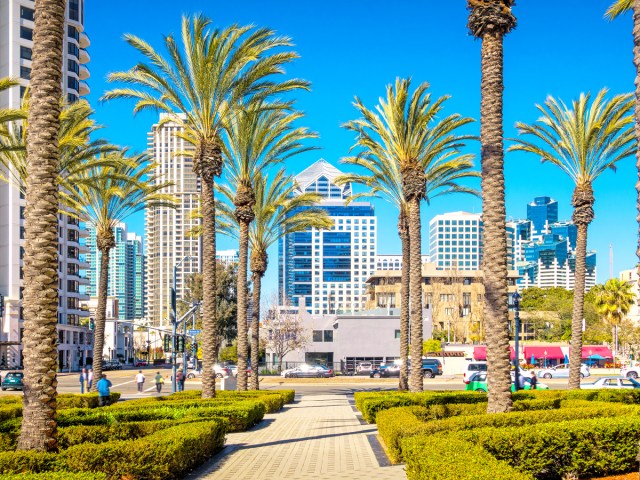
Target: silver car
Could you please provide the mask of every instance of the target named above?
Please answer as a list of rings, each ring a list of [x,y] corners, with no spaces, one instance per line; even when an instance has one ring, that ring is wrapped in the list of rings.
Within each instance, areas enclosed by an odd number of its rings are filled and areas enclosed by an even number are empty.
[[[565,364],[560,364],[554,367],[543,369],[538,371],[537,376],[540,378],[548,379],[555,378],[569,378],[569,364],[567,363]],[[585,364],[581,364],[580,369],[580,378],[590,377],[589,367]]]
[[[581,389],[635,389],[640,388],[640,382],[637,381],[631,378],[623,377],[602,377],[592,383],[581,384]]]

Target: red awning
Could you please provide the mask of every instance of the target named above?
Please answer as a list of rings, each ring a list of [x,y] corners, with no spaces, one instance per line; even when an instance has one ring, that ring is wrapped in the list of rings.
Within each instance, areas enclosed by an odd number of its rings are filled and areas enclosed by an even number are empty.
[[[597,345],[595,346],[582,346],[582,359],[588,359],[592,355],[599,355],[607,359],[612,359],[613,357],[612,353],[608,346]]]
[[[564,360],[564,354],[559,346],[524,346],[524,356],[527,361],[531,361],[530,360],[533,355],[536,359],[559,360]]]
[[[474,351],[473,356],[475,360],[481,361],[485,361],[486,359],[486,351],[487,347],[485,346],[474,346]],[[515,359],[515,352],[514,348],[510,346],[510,359],[513,360]]]

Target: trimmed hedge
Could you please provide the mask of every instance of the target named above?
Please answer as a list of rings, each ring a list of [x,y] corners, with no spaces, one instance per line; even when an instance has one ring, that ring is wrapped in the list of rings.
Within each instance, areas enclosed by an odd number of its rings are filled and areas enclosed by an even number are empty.
[[[57,395],[57,409],[80,408],[97,408],[99,405],[99,397],[98,393],[74,394],[67,393]],[[121,394],[113,391],[110,395],[110,403],[116,403],[120,398]]]
[[[284,403],[293,403],[295,396],[295,390],[287,389],[279,390],[278,388],[273,390],[256,390],[238,391],[216,390],[216,398],[221,398],[236,397],[240,396],[249,397],[259,396],[267,394],[276,394],[281,395],[284,399]],[[188,390],[190,391],[177,392],[166,397],[167,399],[200,397],[203,391],[199,390]],[[155,397],[159,399],[163,397]]]
[[[119,480],[123,478],[154,479],[162,479],[179,478],[223,448],[227,423],[219,418],[205,422],[193,423],[176,426],[136,440],[124,441],[115,441],[99,444],[86,444],[74,446],[63,452],[60,456],[66,460],[66,468],[75,471],[97,471],[104,472],[108,480]]]
[[[81,472],[77,473],[67,472],[48,472],[44,473],[38,473],[12,474],[2,476],[3,480],[107,480],[106,474],[93,472]]]
[[[451,436],[444,438],[440,436],[419,436],[406,439],[402,442],[402,449],[407,455],[406,471],[408,480],[534,480],[532,476],[520,472],[493,457],[481,447]]]
[[[263,403],[267,413],[274,413],[280,410],[284,406],[283,396],[275,394],[263,394],[259,395],[239,395],[211,398],[213,399],[187,398],[174,399],[170,397],[152,397],[143,399],[124,402],[109,407],[110,410],[129,410],[133,408],[140,409],[150,409],[162,407],[183,408],[198,408],[206,406],[225,404],[230,404],[245,401],[254,401]]]
[[[11,452],[0,452],[0,474],[35,473],[64,470],[65,462],[63,458],[58,454],[45,452],[27,451],[15,451]]]
[[[0,422],[22,416],[22,404],[17,405],[5,405],[0,408]]]

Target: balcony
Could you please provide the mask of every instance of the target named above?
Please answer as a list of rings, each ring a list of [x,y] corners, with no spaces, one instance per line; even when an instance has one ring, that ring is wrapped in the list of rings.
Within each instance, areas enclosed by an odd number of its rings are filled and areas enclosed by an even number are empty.
[[[88,84],[86,82],[82,81],[81,81],[79,85],[79,95],[81,96],[85,96],[89,94],[90,93],[90,89]]]
[[[90,71],[83,65],[82,64],[79,68],[79,76],[80,80],[85,80],[89,78],[90,76]]]
[[[81,48],[85,49],[90,46],[90,40],[87,34],[85,33],[80,33],[79,42]]]
[[[85,64],[89,63],[90,59],[90,56],[86,50],[82,49],[80,49],[79,54],[79,60],[81,64]]]

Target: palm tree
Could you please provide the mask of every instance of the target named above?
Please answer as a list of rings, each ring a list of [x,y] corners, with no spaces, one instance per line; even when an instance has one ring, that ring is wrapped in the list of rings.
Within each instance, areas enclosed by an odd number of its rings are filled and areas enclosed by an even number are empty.
[[[596,285],[592,290],[595,305],[601,315],[602,314],[605,320],[612,328],[613,350],[614,364],[617,356],[618,346],[618,328],[628,313],[635,300],[635,294],[630,283],[615,278],[611,278],[603,285]]]
[[[503,38],[517,25],[512,9],[515,0],[466,0],[469,11],[468,28],[473,36],[482,40],[481,55],[482,60],[481,71],[481,156],[484,251],[483,267],[485,295],[485,307],[488,373],[488,413],[508,412],[512,409],[508,325],[507,246],[505,230],[506,218],[505,200],[503,127]]]
[[[251,389],[259,390],[258,375],[259,349],[259,329],[261,309],[261,283],[268,267],[268,255],[267,250],[281,238],[289,234],[314,228],[325,229],[331,228],[333,222],[323,208],[313,208],[323,197],[314,193],[296,194],[297,186],[292,178],[281,168],[271,181],[268,176],[258,172],[254,178],[254,188],[255,196],[254,213],[255,217],[249,232],[249,241],[251,248],[251,265],[253,293],[252,298],[251,347],[252,362]],[[237,220],[229,207],[222,206],[221,210],[223,218],[228,221],[225,233],[231,236],[236,236],[238,230],[234,224]],[[231,184],[218,187],[228,202],[233,202],[235,187]],[[238,375],[242,372],[238,366]]]
[[[30,128],[27,146],[27,165],[29,181],[26,186],[24,278],[23,306],[24,310],[24,386],[23,417],[18,449],[25,450],[54,451],[58,449],[56,420],[57,371],[58,269],[58,200],[59,148],[57,139],[60,123],[59,119],[62,76],[62,68],[65,13],[65,0],[39,0],[36,4],[31,77],[32,99],[28,115]]]
[[[457,135],[457,130],[474,120],[456,114],[440,119],[436,119],[448,97],[440,97],[432,103],[430,95],[426,93],[429,84],[423,83],[410,95],[410,80],[396,79],[395,87],[387,86],[386,99],[380,99],[375,111],[367,109],[357,97],[354,104],[363,118],[346,123],[345,127],[358,135],[353,148],[360,148],[358,156],[345,159],[346,163],[364,166],[371,172],[367,175],[343,176],[340,181],[356,181],[371,187],[374,194],[380,193],[400,209],[399,228],[401,239],[404,235],[403,252],[409,251],[409,262],[403,265],[403,270],[409,270],[409,288],[403,283],[404,292],[410,292],[410,309],[407,309],[404,295],[401,307],[401,356],[405,353],[405,344],[408,340],[408,332],[403,336],[402,330],[406,330],[407,310],[410,316],[411,346],[411,356],[414,360],[409,377],[409,386],[412,391],[421,391],[423,387],[421,359],[422,355],[422,279],[420,202],[441,194],[467,190],[457,184],[458,179],[475,175],[468,171],[472,164],[470,155],[462,155],[457,151],[469,137]]]
[[[307,82],[294,79],[275,83],[270,77],[283,72],[283,67],[297,57],[296,53],[278,50],[292,45],[289,38],[276,36],[271,29],[235,25],[222,29],[209,30],[210,20],[198,14],[192,18],[182,17],[182,47],[178,46],[172,34],[164,38],[169,57],[165,57],[143,40],[133,35],[126,35],[125,40],[146,58],[147,63],[140,63],[128,71],[109,74],[109,80],[136,86],[140,89],[125,87],[106,92],[104,99],[135,99],[134,113],[150,108],[168,114],[160,123],[174,122],[184,129],[179,135],[195,148],[189,155],[193,157],[193,170],[201,179],[203,184],[200,201],[203,218],[203,367],[205,372],[212,372],[215,359],[216,325],[216,256],[216,234],[214,186],[216,177],[221,176],[223,165],[221,132],[223,123],[231,113],[231,107],[250,99],[261,99],[299,88],[308,88]],[[203,375],[202,396],[208,398],[215,396],[215,376]]]
[[[572,218],[577,228],[575,277],[571,343],[569,388],[580,389],[580,374],[585,285],[587,230],[594,217],[594,201],[593,183],[607,168],[614,170],[618,161],[635,153],[634,133],[631,127],[633,119],[630,115],[634,106],[631,94],[617,95],[608,101],[604,98],[608,90],[602,89],[591,103],[591,94],[581,94],[578,100],[572,102],[571,109],[560,100],[548,97],[544,106],[536,105],[542,116],[532,125],[519,122],[516,125],[520,134],[533,137],[532,142],[520,139],[508,150],[529,152],[539,156],[543,162],[550,162],[569,176],[575,185],[572,198],[574,210]]]
[[[258,181],[263,181],[262,173],[270,166],[282,162],[311,148],[302,146],[303,140],[318,137],[304,128],[293,128],[292,124],[303,116],[301,112],[287,112],[291,104],[257,104],[242,108],[225,123],[223,154],[227,161],[226,177],[234,193],[232,202],[235,207],[234,215],[239,229],[239,249],[237,298],[238,302],[237,316],[238,390],[247,390],[247,361],[248,345],[247,338],[248,284],[247,279],[249,240],[249,227],[255,218],[254,207],[256,202],[255,189]],[[251,350],[253,370],[257,377],[258,359],[258,348]],[[257,390],[257,382],[251,387]]]
[[[26,119],[26,112],[22,112],[20,109],[4,108],[0,108],[0,138],[7,135],[9,133],[8,126],[9,123],[14,121]],[[9,89],[10,88],[20,85],[19,81],[7,77],[0,78],[0,93]]]
[[[640,176],[640,0],[617,0],[609,8],[605,15],[611,20],[624,13],[631,11],[633,12],[633,31],[634,47],[633,51],[634,55],[633,62],[636,70],[635,85],[635,107],[634,111],[635,117],[636,154],[636,170]],[[636,255],[640,261],[640,182],[636,184],[637,197],[636,202],[638,229]],[[639,261],[637,270],[640,275],[640,263]]]
[[[127,152],[123,151],[109,154],[112,165],[89,168],[74,176],[74,183],[61,192],[61,201],[67,207],[81,220],[91,224],[96,230],[97,237],[96,242],[100,257],[100,266],[98,290],[98,302],[95,321],[93,370],[96,378],[100,378],[102,371],[102,354],[104,346],[104,340],[110,252],[116,245],[113,229],[126,218],[146,207],[176,207],[175,201],[171,195],[161,192],[172,184],[163,181],[154,174],[155,165],[150,162],[146,154],[126,156]],[[97,390],[97,381],[92,389]]]

